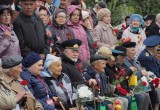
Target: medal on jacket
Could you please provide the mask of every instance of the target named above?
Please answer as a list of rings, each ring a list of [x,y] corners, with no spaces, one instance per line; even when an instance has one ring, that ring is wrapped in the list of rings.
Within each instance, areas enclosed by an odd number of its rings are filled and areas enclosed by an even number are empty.
[[[47,98],[46,102],[47,104],[55,106],[54,105],[54,104],[53,100],[49,98],[49,95],[47,95],[48,100]]]

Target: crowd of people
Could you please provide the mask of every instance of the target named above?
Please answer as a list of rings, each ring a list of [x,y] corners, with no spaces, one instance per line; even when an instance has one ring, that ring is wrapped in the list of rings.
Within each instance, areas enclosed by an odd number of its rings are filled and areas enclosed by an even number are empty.
[[[143,18],[140,14],[134,14],[125,17],[125,22],[119,30],[111,25],[111,12],[108,8],[106,3],[102,1],[96,3],[93,9],[87,9],[84,0],[0,0],[0,110],[84,110],[160,110],[160,88],[159,90],[160,76],[160,13],[156,15],[148,15]],[[81,109],[77,107],[77,100],[79,96],[77,90],[78,85],[85,85],[93,90],[93,100],[88,100]],[[136,92],[134,92],[144,78],[146,82],[145,82],[149,89]],[[116,108],[115,100],[119,102],[120,107]],[[114,97],[114,101],[108,100]],[[156,79],[157,83],[154,82]]]

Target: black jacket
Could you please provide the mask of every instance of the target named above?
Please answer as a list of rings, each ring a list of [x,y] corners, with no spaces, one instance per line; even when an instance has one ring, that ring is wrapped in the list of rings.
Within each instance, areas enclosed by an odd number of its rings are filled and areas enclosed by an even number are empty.
[[[154,35],[159,35],[160,37],[160,29],[157,25],[155,21],[154,23],[151,23],[150,26],[147,27],[145,31],[146,33],[146,37],[148,37]]]
[[[62,72],[67,74],[69,77],[73,86],[74,86],[76,89],[77,85],[82,84],[84,84],[88,86],[88,84],[89,86],[88,81],[85,80],[82,74],[79,70],[76,65],[78,65],[76,63],[69,59],[66,55],[62,54],[61,56],[62,60]]]
[[[20,12],[18,17],[17,17],[13,23],[14,29],[15,32],[19,40],[20,44],[20,48],[22,56],[24,57],[32,51],[36,52],[37,53],[42,54],[44,50],[45,42],[45,28],[42,21],[38,16],[34,14],[31,16],[27,16],[22,12]]]

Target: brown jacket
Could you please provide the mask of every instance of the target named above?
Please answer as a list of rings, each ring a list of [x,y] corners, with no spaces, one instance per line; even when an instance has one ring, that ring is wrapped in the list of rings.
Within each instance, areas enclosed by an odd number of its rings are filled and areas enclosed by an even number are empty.
[[[15,81],[9,76],[5,74],[4,77],[4,79],[3,79],[5,82],[6,84],[7,82],[8,86],[9,84],[12,90],[15,94],[15,95],[20,92],[24,91],[23,87],[16,81]],[[44,109],[43,108],[42,105],[37,101],[27,87],[28,86],[24,87],[27,88],[30,94],[30,95],[27,99],[28,107],[29,105],[29,110],[34,110],[39,107],[40,108]],[[24,108],[21,108],[21,110],[24,110]],[[23,79],[18,79],[21,80]]]

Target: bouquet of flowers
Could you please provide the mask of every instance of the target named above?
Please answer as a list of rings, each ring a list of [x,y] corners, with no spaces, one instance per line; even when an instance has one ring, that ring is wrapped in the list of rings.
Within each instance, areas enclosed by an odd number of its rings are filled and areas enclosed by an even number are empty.
[[[118,85],[123,81],[124,81],[125,78],[124,77],[125,73],[124,69],[121,69],[119,73],[117,74],[115,74],[115,79],[112,83],[112,85],[118,86],[116,85]]]
[[[155,88],[159,88],[160,80],[159,78],[154,78],[154,80],[153,78],[151,82],[153,83],[153,84]]]
[[[148,85],[147,87],[147,82],[140,80],[139,79],[138,85],[134,87],[133,92],[134,94],[146,92]]]
[[[78,94],[77,92],[78,96],[77,101],[77,105],[80,110],[81,106],[82,108],[83,106],[87,100],[92,100],[93,98],[93,94],[89,88],[85,85],[78,85],[77,90]]]
[[[125,37],[127,38],[122,38],[118,41],[115,43],[120,46],[124,43],[127,42],[131,42],[131,38],[129,37]]]

